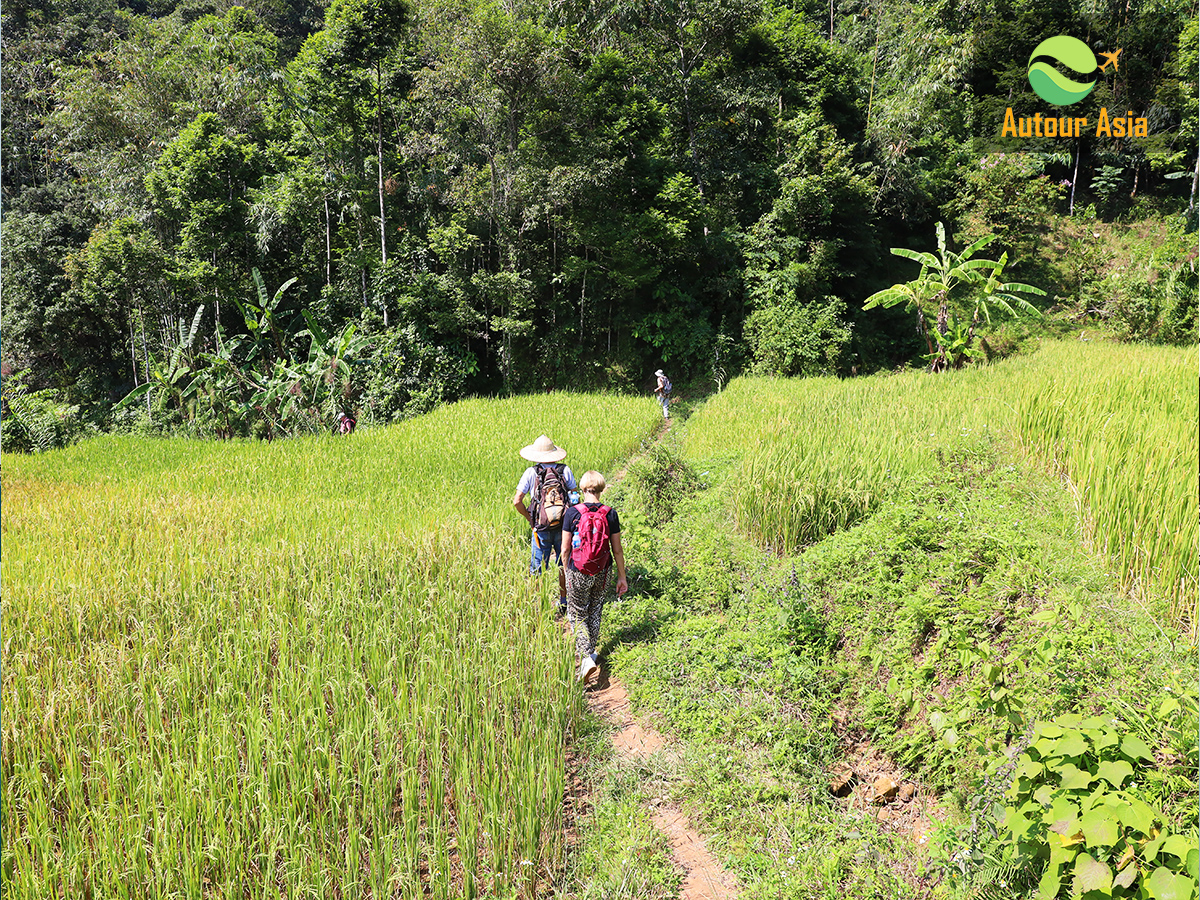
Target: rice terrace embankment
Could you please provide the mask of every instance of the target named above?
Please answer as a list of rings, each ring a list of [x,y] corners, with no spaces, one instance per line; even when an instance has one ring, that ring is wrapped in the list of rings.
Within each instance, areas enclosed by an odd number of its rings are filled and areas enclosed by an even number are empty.
[[[745,898],[1024,897],[1194,897],[1197,872],[1197,378],[1195,352],[1070,342],[993,365],[933,376],[912,372],[858,379],[738,379],[710,399],[683,404],[669,432],[652,442],[662,417],[650,399],[578,394],[463,401],[395,426],[265,443],[101,436],[60,451],[3,458],[3,890],[5,897],[360,897],[663,898],[679,896],[682,879],[655,819],[682,809]],[[565,445],[573,469],[628,470],[611,497],[620,509],[632,592],[604,613],[603,666],[627,687],[632,713],[664,735],[668,753],[614,753],[608,723],[588,713],[553,606],[554,579],[526,579],[527,537],[507,502],[523,465],[515,451],[541,432]]]

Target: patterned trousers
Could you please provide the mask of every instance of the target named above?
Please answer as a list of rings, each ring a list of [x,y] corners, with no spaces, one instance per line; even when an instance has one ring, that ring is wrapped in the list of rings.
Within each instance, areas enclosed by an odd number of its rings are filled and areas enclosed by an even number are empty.
[[[568,613],[573,626],[577,654],[581,658],[596,651],[599,635],[603,607],[605,600],[612,566],[610,565],[595,575],[588,575],[566,568]]]

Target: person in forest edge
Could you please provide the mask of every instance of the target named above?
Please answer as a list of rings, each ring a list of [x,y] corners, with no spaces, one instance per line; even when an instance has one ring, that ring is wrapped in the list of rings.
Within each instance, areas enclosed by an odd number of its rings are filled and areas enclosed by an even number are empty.
[[[562,521],[574,493],[578,490],[575,478],[569,467],[562,463],[568,452],[556,446],[549,437],[542,435],[532,444],[522,448],[519,456],[535,464],[526,469],[521,477],[513,501],[514,508],[530,523],[532,529],[530,575],[549,567],[551,555],[559,566],[559,612],[567,612],[567,594],[565,576],[561,567],[560,548]],[[527,507],[525,500],[527,495],[530,499]]]
[[[670,395],[672,387],[670,380],[665,376],[664,371],[660,369],[655,372],[656,380],[656,387],[654,393],[659,396],[663,409],[664,418],[669,418],[669,409]]]
[[[595,471],[587,471],[579,480],[583,501],[568,509],[563,520],[561,553],[565,560],[568,608],[568,615],[573,625],[577,655],[580,659],[579,678],[587,685],[599,674],[597,647],[602,612],[614,562],[617,572],[615,592],[618,597],[628,591],[618,515],[615,509],[601,502],[600,496],[607,486],[603,475]]]

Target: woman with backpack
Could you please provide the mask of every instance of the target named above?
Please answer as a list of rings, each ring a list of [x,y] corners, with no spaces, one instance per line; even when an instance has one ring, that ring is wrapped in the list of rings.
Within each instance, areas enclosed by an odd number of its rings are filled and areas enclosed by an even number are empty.
[[[569,508],[564,515],[561,554],[566,564],[568,615],[573,625],[577,653],[580,658],[579,678],[586,683],[593,681],[599,673],[597,648],[602,612],[614,562],[617,572],[615,591],[618,596],[627,592],[628,586],[620,534],[620,524],[616,510],[600,501],[600,496],[606,487],[605,479],[598,471],[588,471],[578,480],[583,502]]]

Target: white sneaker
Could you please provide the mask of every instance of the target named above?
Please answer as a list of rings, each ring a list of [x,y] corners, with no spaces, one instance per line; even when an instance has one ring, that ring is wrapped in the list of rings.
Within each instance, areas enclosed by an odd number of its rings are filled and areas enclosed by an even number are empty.
[[[597,663],[593,660],[591,656],[585,656],[581,662],[578,679],[585,684],[591,683],[598,674],[599,670]]]

